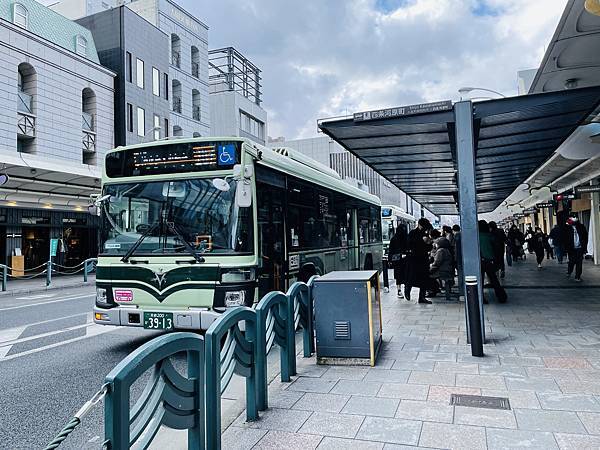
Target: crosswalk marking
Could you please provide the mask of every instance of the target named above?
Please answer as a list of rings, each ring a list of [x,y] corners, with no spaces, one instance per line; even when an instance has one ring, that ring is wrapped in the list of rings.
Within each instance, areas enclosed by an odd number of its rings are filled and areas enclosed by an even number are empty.
[[[0,311],[6,311],[32,307],[62,302],[79,299],[88,298],[95,296],[95,294],[88,294],[81,296],[67,297],[59,299],[44,302],[32,303],[4,308],[0,308]]]
[[[43,351],[51,349],[75,342],[92,337],[115,331],[119,328],[100,325],[93,323],[84,325],[86,328],[86,335],[70,339],[33,349],[9,356],[0,357],[0,362],[7,361]],[[14,344],[7,346],[10,349]],[[64,332],[66,330],[60,330],[60,332]],[[40,336],[36,336],[33,338],[37,338]]]

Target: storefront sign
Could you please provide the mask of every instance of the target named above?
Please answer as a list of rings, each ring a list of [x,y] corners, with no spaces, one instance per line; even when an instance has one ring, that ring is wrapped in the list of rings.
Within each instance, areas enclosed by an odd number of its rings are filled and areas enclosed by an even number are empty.
[[[58,244],[59,239],[51,239],[50,242],[50,255],[51,257],[55,257],[57,256]]]
[[[525,214],[523,213],[517,213],[513,216],[516,218],[524,218],[525,216]]]
[[[536,207],[531,207],[524,210],[523,211],[524,214],[535,214],[537,211]]]
[[[576,193],[583,193],[600,192],[600,185],[592,185],[588,186],[584,186],[576,187],[575,189]]]
[[[448,111],[452,110],[452,102],[451,100],[420,104],[391,108],[370,111],[355,113],[353,118],[354,122],[392,118],[422,114],[435,112]]]
[[[536,204],[536,208],[540,209],[547,208],[552,208],[554,207],[554,203],[552,202],[541,202],[543,203],[538,203]]]
[[[555,194],[553,197],[555,201],[570,200],[572,200],[576,198],[576,195],[572,193],[568,193],[570,194]]]

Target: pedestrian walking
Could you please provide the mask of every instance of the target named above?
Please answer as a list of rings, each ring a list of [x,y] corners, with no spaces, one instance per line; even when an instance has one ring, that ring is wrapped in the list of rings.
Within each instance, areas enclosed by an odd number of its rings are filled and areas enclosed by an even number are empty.
[[[525,241],[525,237],[523,233],[519,230],[517,226],[513,224],[510,229],[508,233],[508,239],[513,261],[517,261],[520,259],[525,259],[525,253],[523,247]]]
[[[564,252],[564,240],[563,231],[564,227],[557,224],[552,228],[549,237],[549,244],[553,247],[554,254],[559,264],[563,264]]]
[[[575,268],[575,281],[581,282],[583,258],[587,250],[588,238],[588,233],[584,225],[580,223],[576,217],[570,217],[567,221],[567,228],[564,233],[565,241],[565,247],[567,251],[568,259],[568,266],[567,277],[570,277]]]
[[[501,303],[507,302],[507,295],[496,274],[496,265],[494,251],[493,238],[488,223],[484,220],[478,221],[481,264],[481,272],[487,276],[494,290],[497,300]],[[484,303],[488,302],[484,297]]]
[[[402,284],[405,284],[406,278],[406,264],[407,242],[407,236],[405,226],[404,224],[399,224],[396,232],[390,241],[388,252],[389,261],[394,271],[394,278],[396,282],[397,291],[397,295],[399,298],[403,298]]]
[[[503,278],[505,277],[505,263],[504,261],[505,247],[507,239],[506,235],[502,229],[498,228],[496,223],[490,220],[489,224],[490,232],[493,238],[494,254],[494,259],[496,263],[496,270],[500,272],[500,277]]]
[[[451,251],[451,245],[447,238],[441,237],[434,242],[434,256],[433,261],[430,266],[430,273],[432,277],[438,280],[444,288],[446,302],[451,300],[451,289],[454,278],[454,269]]]
[[[527,245],[527,249],[530,254],[534,253],[534,246],[532,242],[534,234],[534,230],[532,229],[531,225],[529,225],[526,231],[525,236],[525,241]]]
[[[544,259],[545,252],[547,244],[547,240],[545,235],[542,231],[540,227],[536,227],[532,238],[530,241],[534,252],[536,256],[536,260],[538,265],[538,269],[542,269],[542,263]]]
[[[413,287],[419,287],[419,292],[418,303],[431,304],[426,298],[425,293],[429,279],[429,262],[428,260],[430,248],[429,241],[427,234],[431,227],[430,222],[425,218],[418,219],[418,224],[416,228],[410,231],[408,236],[407,249],[408,250],[406,268],[405,298],[410,301],[410,295]]]

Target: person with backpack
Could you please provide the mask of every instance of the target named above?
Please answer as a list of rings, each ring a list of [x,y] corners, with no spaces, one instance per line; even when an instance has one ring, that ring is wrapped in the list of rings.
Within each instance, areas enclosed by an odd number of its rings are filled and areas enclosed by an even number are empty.
[[[448,239],[444,237],[439,237],[434,243],[434,252],[433,261],[430,265],[430,273],[433,278],[437,279],[444,288],[446,301],[451,301],[451,288],[454,278],[454,268],[453,259],[451,251],[451,245]]]

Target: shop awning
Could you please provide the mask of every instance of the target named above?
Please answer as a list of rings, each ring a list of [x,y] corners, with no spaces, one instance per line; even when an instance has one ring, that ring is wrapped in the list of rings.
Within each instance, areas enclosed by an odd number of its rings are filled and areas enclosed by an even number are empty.
[[[600,86],[490,100],[473,103],[477,200],[478,212],[491,212],[503,201],[538,167],[547,159],[578,126],[584,123],[600,104]],[[449,110],[385,118],[366,120],[361,116],[341,119],[326,119],[319,121],[319,128],[325,133],[435,214],[457,215],[458,193],[454,110]]]
[[[43,207],[63,210],[82,209],[87,207],[91,194],[98,194],[100,190],[100,170],[97,166],[78,165],[58,160],[47,160],[28,154],[17,154],[13,156],[5,156],[0,167],[0,173],[8,175],[9,181],[0,187],[0,199],[9,205],[33,208]],[[69,165],[68,172],[64,169]]]

